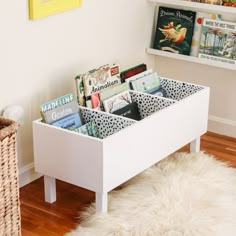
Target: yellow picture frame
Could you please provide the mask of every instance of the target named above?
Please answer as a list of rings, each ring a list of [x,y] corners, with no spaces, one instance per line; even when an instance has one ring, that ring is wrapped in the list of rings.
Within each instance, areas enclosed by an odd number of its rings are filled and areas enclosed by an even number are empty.
[[[29,17],[32,21],[33,20],[49,16],[67,11],[80,7],[81,7],[82,3],[82,0],[29,0]]]

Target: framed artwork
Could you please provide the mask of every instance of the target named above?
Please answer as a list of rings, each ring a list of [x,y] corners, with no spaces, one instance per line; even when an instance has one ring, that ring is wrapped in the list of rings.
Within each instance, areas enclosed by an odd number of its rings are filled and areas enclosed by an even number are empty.
[[[29,17],[32,21],[33,20],[45,17],[56,14],[71,10],[82,6],[82,0],[29,0]]]

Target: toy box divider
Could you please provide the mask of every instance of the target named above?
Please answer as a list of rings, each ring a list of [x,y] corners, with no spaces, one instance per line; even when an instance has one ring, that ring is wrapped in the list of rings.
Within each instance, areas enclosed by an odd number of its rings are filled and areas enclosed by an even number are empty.
[[[163,109],[173,104],[177,101],[179,101],[186,97],[191,95],[204,88],[203,87],[196,85],[184,82],[168,79],[161,77],[161,86],[165,97],[157,96],[130,90],[130,93],[132,101],[137,103],[141,118],[143,119],[158,111]],[[90,121],[94,121],[97,127],[99,132],[102,139],[107,137],[113,134],[126,127],[138,122],[138,121],[105,112],[87,108],[80,106],[80,111],[83,119],[85,123]]]

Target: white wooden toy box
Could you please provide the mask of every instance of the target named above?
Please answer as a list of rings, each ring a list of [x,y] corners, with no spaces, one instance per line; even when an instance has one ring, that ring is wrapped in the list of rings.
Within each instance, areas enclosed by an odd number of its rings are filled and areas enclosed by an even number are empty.
[[[55,178],[87,189],[96,192],[96,210],[105,212],[107,209],[107,198],[108,192],[138,174],[190,142],[191,151],[199,151],[200,147],[200,136],[207,131],[209,96],[209,88],[202,86],[178,81],[165,78],[161,78],[161,83],[167,98],[160,97],[133,91],[129,91],[133,101],[137,102],[142,117],[142,121],[137,121],[104,112],[92,110],[84,107],[80,107],[81,114],[85,122],[92,120],[97,124],[102,139],[91,137],[71,131],[55,127],[51,125],[42,123],[40,119],[33,122],[33,134],[34,150],[35,170],[44,175],[45,193],[45,198],[47,202],[54,202],[56,199],[56,193]]]

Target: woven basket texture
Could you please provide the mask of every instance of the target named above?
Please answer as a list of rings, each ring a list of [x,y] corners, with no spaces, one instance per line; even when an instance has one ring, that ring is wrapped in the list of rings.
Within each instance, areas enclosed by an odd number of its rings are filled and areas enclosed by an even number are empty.
[[[0,116],[0,236],[16,236],[21,235],[21,221],[20,212],[19,189],[17,158],[16,136],[17,130],[17,124],[13,121]]]

